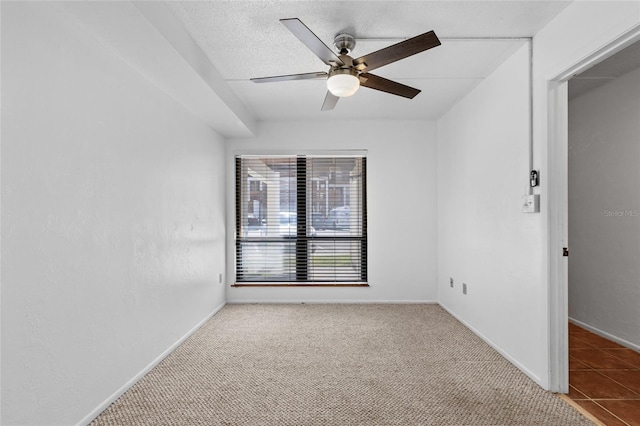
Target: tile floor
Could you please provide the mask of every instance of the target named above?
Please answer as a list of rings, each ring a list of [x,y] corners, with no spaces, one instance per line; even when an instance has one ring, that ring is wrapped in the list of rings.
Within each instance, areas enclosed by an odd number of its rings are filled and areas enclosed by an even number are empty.
[[[622,346],[590,332],[569,322],[569,378],[570,390],[568,396],[577,403],[608,426],[640,426],[640,353]]]

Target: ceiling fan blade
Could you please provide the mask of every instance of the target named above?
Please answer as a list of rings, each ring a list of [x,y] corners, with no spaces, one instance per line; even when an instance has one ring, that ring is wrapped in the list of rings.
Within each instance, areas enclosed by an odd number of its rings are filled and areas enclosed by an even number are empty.
[[[330,91],[327,91],[325,99],[321,109],[322,111],[333,110],[339,99],[339,98],[331,93]]]
[[[276,82],[283,81],[299,80],[318,79],[325,78],[329,75],[325,72],[311,72],[313,73],[308,73],[287,75],[267,77],[257,78],[251,78],[250,80],[256,83]]]
[[[360,75],[361,85],[362,86],[411,99],[415,97],[415,96],[422,91],[394,81],[369,73],[364,73]]]
[[[440,45],[441,43],[433,30],[425,33],[371,53],[358,58],[353,61],[355,67],[364,65],[366,71],[371,71],[375,69],[432,48]]]
[[[297,18],[291,18],[287,19],[280,19],[280,22],[284,25],[304,44],[317,56],[325,63],[330,66],[335,65],[344,65],[343,61],[328,47],[301,21]]]

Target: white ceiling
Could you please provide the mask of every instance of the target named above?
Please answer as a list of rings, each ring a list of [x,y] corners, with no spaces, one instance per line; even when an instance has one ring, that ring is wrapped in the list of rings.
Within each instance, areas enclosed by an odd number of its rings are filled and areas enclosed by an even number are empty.
[[[571,2],[554,0],[515,1],[276,1],[238,1],[166,2],[247,110],[253,113],[256,120],[395,119],[434,119],[439,117],[488,75],[541,28]],[[298,17],[331,48],[335,33],[347,32],[356,36],[357,44],[352,56],[357,57],[433,29],[442,41],[441,46],[376,70],[375,74],[421,89],[422,93],[411,100],[364,88],[351,97],[342,99],[333,111],[321,112],[320,108],[326,92],[326,81],[315,80],[260,84],[251,83],[248,78],[319,71],[327,71],[328,67],[313,54],[280,23],[278,19]]]

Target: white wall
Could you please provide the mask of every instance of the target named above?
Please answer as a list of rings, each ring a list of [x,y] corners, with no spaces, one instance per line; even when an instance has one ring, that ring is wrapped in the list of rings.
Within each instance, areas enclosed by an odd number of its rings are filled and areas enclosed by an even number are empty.
[[[224,142],[221,137],[190,114],[90,36],[52,4],[2,2],[2,425],[70,425],[82,420],[224,302],[224,286],[218,283],[218,274],[224,270]]]
[[[438,121],[438,287],[440,304],[476,331],[540,384],[545,373],[545,354],[539,346],[545,332],[540,327],[545,315],[541,286],[543,279],[537,266],[541,261],[541,238],[538,232],[540,214],[522,214],[522,200],[528,180],[529,112],[529,46],[525,44],[490,76]],[[467,284],[467,295],[462,292],[462,282]],[[450,287],[449,278],[454,278],[454,288]]]
[[[640,68],[569,101],[569,237],[571,241],[571,256],[569,260],[569,317],[640,348],[640,262],[640,127]]]
[[[356,287],[333,288],[325,287],[251,287],[229,288],[227,294],[229,302],[274,301],[386,302],[391,301],[424,302],[436,300],[436,126],[433,122],[395,121],[347,122],[335,121],[323,123],[298,122],[264,123],[260,126],[257,137],[249,139],[231,139],[227,151],[227,164],[233,164],[234,154],[238,152],[269,153],[275,150],[293,153],[311,150],[367,150],[368,252],[368,288]],[[227,226],[229,284],[233,284],[234,258],[234,224],[232,219]],[[234,218],[234,167],[229,167],[227,173],[227,215]],[[331,114],[338,113],[339,106]]]
[[[529,125],[527,120],[523,121],[522,94],[527,82],[515,83],[523,75],[521,51],[499,69],[438,122],[438,192],[439,256],[438,275],[439,301],[495,346],[546,389],[567,390],[566,380],[552,362],[563,358],[558,346],[553,345],[550,327],[564,327],[561,317],[557,325],[550,320],[556,315],[553,298],[562,298],[566,289],[556,288],[558,271],[549,256],[561,255],[561,247],[567,243],[561,232],[552,234],[552,228],[562,221],[562,178],[549,160],[558,154],[548,143],[556,125],[550,90],[552,81],[620,38],[637,29],[640,24],[640,1],[575,1],[535,35],[533,43],[533,118],[534,168],[541,171],[541,187],[535,191],[541,195],[541,215],[518,214],[525,183],[522,173],[527,173],[526,145],[521,141]],[[500,133],[513,130],[517,147],[499,145],[508,138]],[[469,294],[462,297],[460,286],[464,280],[469,284]],[[498,103],[510,99],[513,109],[505,109]],[[454,290],[448,287],[449,276],[456,280]],[[511,96],[504,93],[510,84],[515,84]],[[450,146],[451,137],[464,142]],[[475,254],[488,262],[482,266]],[[469,306],[473,301],[486,306]],[[463,231],[454,229],[453,220]],[[469,198],[457,197],[458,192]]]

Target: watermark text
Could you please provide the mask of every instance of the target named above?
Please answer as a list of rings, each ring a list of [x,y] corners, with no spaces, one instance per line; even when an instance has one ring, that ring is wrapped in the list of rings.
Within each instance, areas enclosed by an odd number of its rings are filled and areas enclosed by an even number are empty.
[[[607,217],[640,217],[640,210],[636,209],[637,210],[624,210],[614,209],[612,210],[604,210],[604,216]]]

